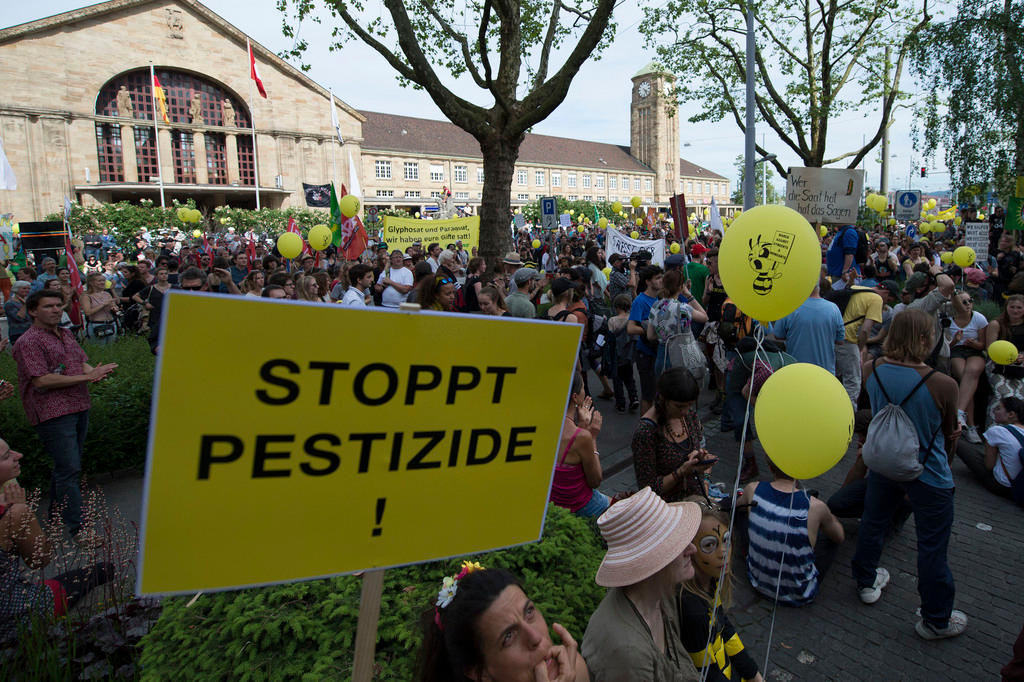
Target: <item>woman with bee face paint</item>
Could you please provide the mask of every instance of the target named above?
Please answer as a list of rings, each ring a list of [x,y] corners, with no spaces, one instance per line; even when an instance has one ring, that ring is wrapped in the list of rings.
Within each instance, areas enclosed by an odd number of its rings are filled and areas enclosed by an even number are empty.
[[[706,681],[711,682],[725,682],[731,680],[747,680],[762,682],[762,677],[752,656],[744,647],[737,633],[727,617],[725,610],[731,599],[731,575],[727,567],[721,586],[718,581],[730,559],[729,534],[729,516],[701,499],[693,498],[702,509],[702,519],[694,541],[698,552],[692,557],[696,569],[694,577],[680,585],[677,598],[682,644],[690,655],[697,669],[707,668]]]

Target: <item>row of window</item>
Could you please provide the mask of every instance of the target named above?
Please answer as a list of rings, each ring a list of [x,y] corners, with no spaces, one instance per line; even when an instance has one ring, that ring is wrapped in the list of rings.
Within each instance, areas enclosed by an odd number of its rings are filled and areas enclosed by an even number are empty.
[[[96,130],[98,161],[101,182],[125,182],[125,163],[135,163],[139,182],[146,183],[159,175],[156,146],[157,140],[154,127],[134,126],[136,159],[125,159],[121,136],[121,126],[117,124],[96,123]],[[194,137],[191,132],[174,129],[170,131],[175,183],[193,184],[197,182]],[[223,185],[228,184],[226,139],[224,134],[206,133],[205,144],[208,184]],[[247,136],[237,136],[237,147],[240,184],[253,186],[255,178],[252,139]],[[164,182],[171,182],[170,178],[164,177]]]
[[[605,189],[606,178],[604,174],[593,175],[585,173],[566,172],[565,175],[566,187],[575,189],[579,180],[583,189]],[[653,179],[649,177],[642,178],[621,176],[621,189],[627,191],[652,191],[653,187]],[[374,177],[379,180],[390,180],[394,177],[393,162],[389,160],[374,160]],[[405,181],[418,181],[420,177],[420,163],[407,161],[402,163],[402,176]],[[452,182],[457,183],[468,183],[469,169],[467,165],[455,164],[452,168]],[[445,182],[445,169],[443,164],[429,164],[429,181],[434,182]],[[547,170],[534,170],[534,185],[539,186],[547,186]],[[562,171],[550,171],[551,187],[562,187]],[[607,176],[607,188],[613,190],[620,189],[620,176]],[[528,170],[518,170],[516,178],[519,186],[528,186]],[[477,182],[481,184],[485,181],[483,167],[477,167]]]
[[[395,198],[395,191],[388,189],[376,189],[376,197],[381,198]],[[417,199],[422,198],[421,192],[417,190],[406,190],[404,193],[404,199]],[[453,192],[454,200],[470,200],[470,192]],[[442,195],[442,191],[431,191],[429,195],[431,199],[441,199]],[[483,194],[478,192],[476,198],[481,199]]]
[[[725,196],[728,192],[728,184],[725,182],[708,182],[706,180],[703,184],[703,195]],[[685,192],[689,195],[694,193],[694,181],[687,181]],[[696,184],[696,193],[701,194],[702,186],[700,180]]]

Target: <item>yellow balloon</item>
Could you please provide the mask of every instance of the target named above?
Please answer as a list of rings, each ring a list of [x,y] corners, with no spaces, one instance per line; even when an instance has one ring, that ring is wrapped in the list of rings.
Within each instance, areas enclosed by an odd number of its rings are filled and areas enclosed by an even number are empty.
[[[307,240],[311,248],[317,251],[323,251],[333,242],[333,233],[327,225],[319,224],[312,227],[309,231],[307,236]]]
[[[953,259],[956,265],[960,266],[962,268],[968,267],[974,264],[976,257],[976,253],[971,247],[961,246],[956,249],[953,253]]]
[[[978,213],[977,218],[977,220],[982,221],[984,221],[986,218],[984,214],[980,213]]]
[[[918,228],[918,233],[925,234],[929,232],[931,228],[931,224],[928,222],[921,222]]]
[[[197,209],[192,209],[191,214],[191,218],[192,218],[191,222],[195,223],[199,223],[202,219],[202,213]]]
[[[568,212],[570,216],[573,216],[575,213],[574,209],[568,209],[570,210]]]
[[[600,229],[604,229],[607,227],[608,221],[606,217],[601,217],[598,221],[598,225]]]
[[[421,215],[420,212],[416,212],[414,215],[414,216],[416,219],[420,219]]]
[[[603,273],[606,277],[610,277],[611,271],[612,273],[612,269],[610,266],[606,266],[602,271]]]
[[[941,253],[940,258],[942,263],[948,264],[952,263],[953,259],[953,253],[948,251]]]
[[[681,250],[680,246],[678,242],[674,242],[670,245],[669,249],[672,254],[678,254]]]
[[[110,280],[106,280],[105,283],[105,289],[111,289],[112,287],[112,281]]]
[[[303,244],[302,238],[299,235],[292,232],[285,232],[278,237],[277,244],[277,248],[283,257],[289,259],[294,259],[301,253]]]
[[[781,470],[796,479],[809,479],[823,474],[839,462],[845,454],[852,438],[854,414],[851,402],[843,386],[832,373],[816,365],[805,363],[797,363],[777,369],[764,383],[757,398],[754,415],[758,438],[766,453]],[[814,424],[814,429],[807,429],[806,424]]]
[[[936,205],[936,200],[934,199],[929,199],[925,204],[924,206],[926,210],[932,210]]]
[[[348,194],[340,199],[339,204],[342,214],[347,218],[353,217],[359,212],[360,206],[360,201],[358,197],[352,194]]]
[[[632,239],[637,240],[635,239],[639,239],[640,235],[639,231],[633,230],[630,235]]]
[[[199,238],[202,236],[202,232],[200,230],[196,229],[192,232],[192,236],[195,238]]]
[[[893,218],[889,218],[888,220],[888,224],[889,226],[893,226],[896,224],[896,220]]]
[[[581,226],[578,226],[578,230],[581,234],[582,233],[585,231],[585,227],[583,225],[579,225]]]
[[[12,231],[13,235],[19,235],[20,233],[20,223],[16,223],[12,225]]]
[[[960,226],[962,223],[962,218],[959,216],[954,216],[953,221],[955,226]]]
[[[176,211],[176,215],[178,219],[182,222],[190,222],[189,215],[190,217],[190,209],[187,207],[179,207]]]
[[[772,321],[780,319],[794,310],[807,299],[819,277],[821,264],[820,244],[811,225],[797,211],[781,205],[764,205],[750,209],[734,220],[720,247],[719,268],[726,293],[744,313],[758,320]]]
[[[623,206],[621,202],[616,201],[611,204],[612,212],[617,214],[622,212]]]
[[[533,240],[532,241],[532,247],[535,249],[540,247],[541,243],[539,239],[535,239]]]
[[[823,238],[827,235],[828,231],[828,230],[827,226],[823,225],[822,224],[819,228],[819,233],[821,238]]]
[[[642,203],[641,197],[637,196],[633,196],[630,201],[631,205],[635,208],[639,208]]]
[[[1019,353],[1014,344],[1006,340],[999,340],[994,342],[989,346],[988,351],[989,356],[995,364],[1007,365],[1016,361],[1018,357]]]

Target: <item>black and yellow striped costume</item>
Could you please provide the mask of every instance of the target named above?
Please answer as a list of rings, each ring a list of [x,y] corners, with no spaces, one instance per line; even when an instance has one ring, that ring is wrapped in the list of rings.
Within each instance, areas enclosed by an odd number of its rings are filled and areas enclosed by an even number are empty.
[[[758,668],[752,657],[745,649],[736,631],[727,618],[721,603],[717,602],[717,613],[714,620],[714,632],[709,644],[708,634],[712,616],[709,600],[680,588],[677,603],[682,644],[691,657],[698,671],[708,665],[707,682],[726,682],[732,680],[751,680],[758,674]],[[716,590],[714,580],[711,586],[712,595]]]

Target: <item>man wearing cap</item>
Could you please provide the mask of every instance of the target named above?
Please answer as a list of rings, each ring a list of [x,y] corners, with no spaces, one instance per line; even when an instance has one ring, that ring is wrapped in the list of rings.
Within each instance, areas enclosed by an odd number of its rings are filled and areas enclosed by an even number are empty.
[[[874,266],[877,278],[880,281],[895,279],[898,275],[899,271],[899,265],[898,260],[894,254],[890,251],[890,243],[888,239],[880,238],[875,245],[875,252],[871,254],[870,259],[872,265]]]
[[[506,297],[505,302],[510,316],[519,318],[532,319],[536,318],[536,308],[532,299],[540,285],[540,281],[543,277],[536,269],[525,267],[516,271],[512,278],[516,289]]]
[[[679,584],[695,577],[695,568],[691,558],[696,552],[693,541],[701,522],[701,509],[693,502],[666,503],[646,486],[634,495],[611,506],[596,522],[608,548],[595,577],[596,584],[609,589],[590,619],[580,648],[593,682],[618,682],[624,680],[642,680],[646,682],[696,682],[701,677],[682,645],[675,598]]]
[[[381,293],[381,307],[397,308],[405,301],[413,287],[414,281],[413,272],[406,267],[412,260],[411,255],[405,254],[396,248],[391,254],[389,264],[380,275],[377,281],[376,290]]]
[[[503,260],[503,275],[502,275],[505,291],[514,291],[513,276],[515,271],[522,267],[523,263],[520,254],[514,251],[509,251],[505,256]]]
[[[633,297],[636,284],[636,276],[635,261],[628,261],[619,254],[615,253],[610,256],[609,263],[611,270],[607,292],[610,300],[614,300],[617,295],[625,293]]]
[[[793,312],[770,325],[770,333],[778,339],[787,341],[786,349],[798,362],[814,364],[836,374],[836,344],[843,342],[845,335],[843,316],[836,304],[820,297],[820,285],[816,285],[812,291],[810,297]]]
[[[684,269],[686,276],[690,283],[689,287],[692,295],[698,301],[702,302],[705,282],[710,271],[704,261],[709,249],[699,242],[694,242],[690,248],[691,261],[685,265]],[[700,333],[695,331],[695,335]]]

